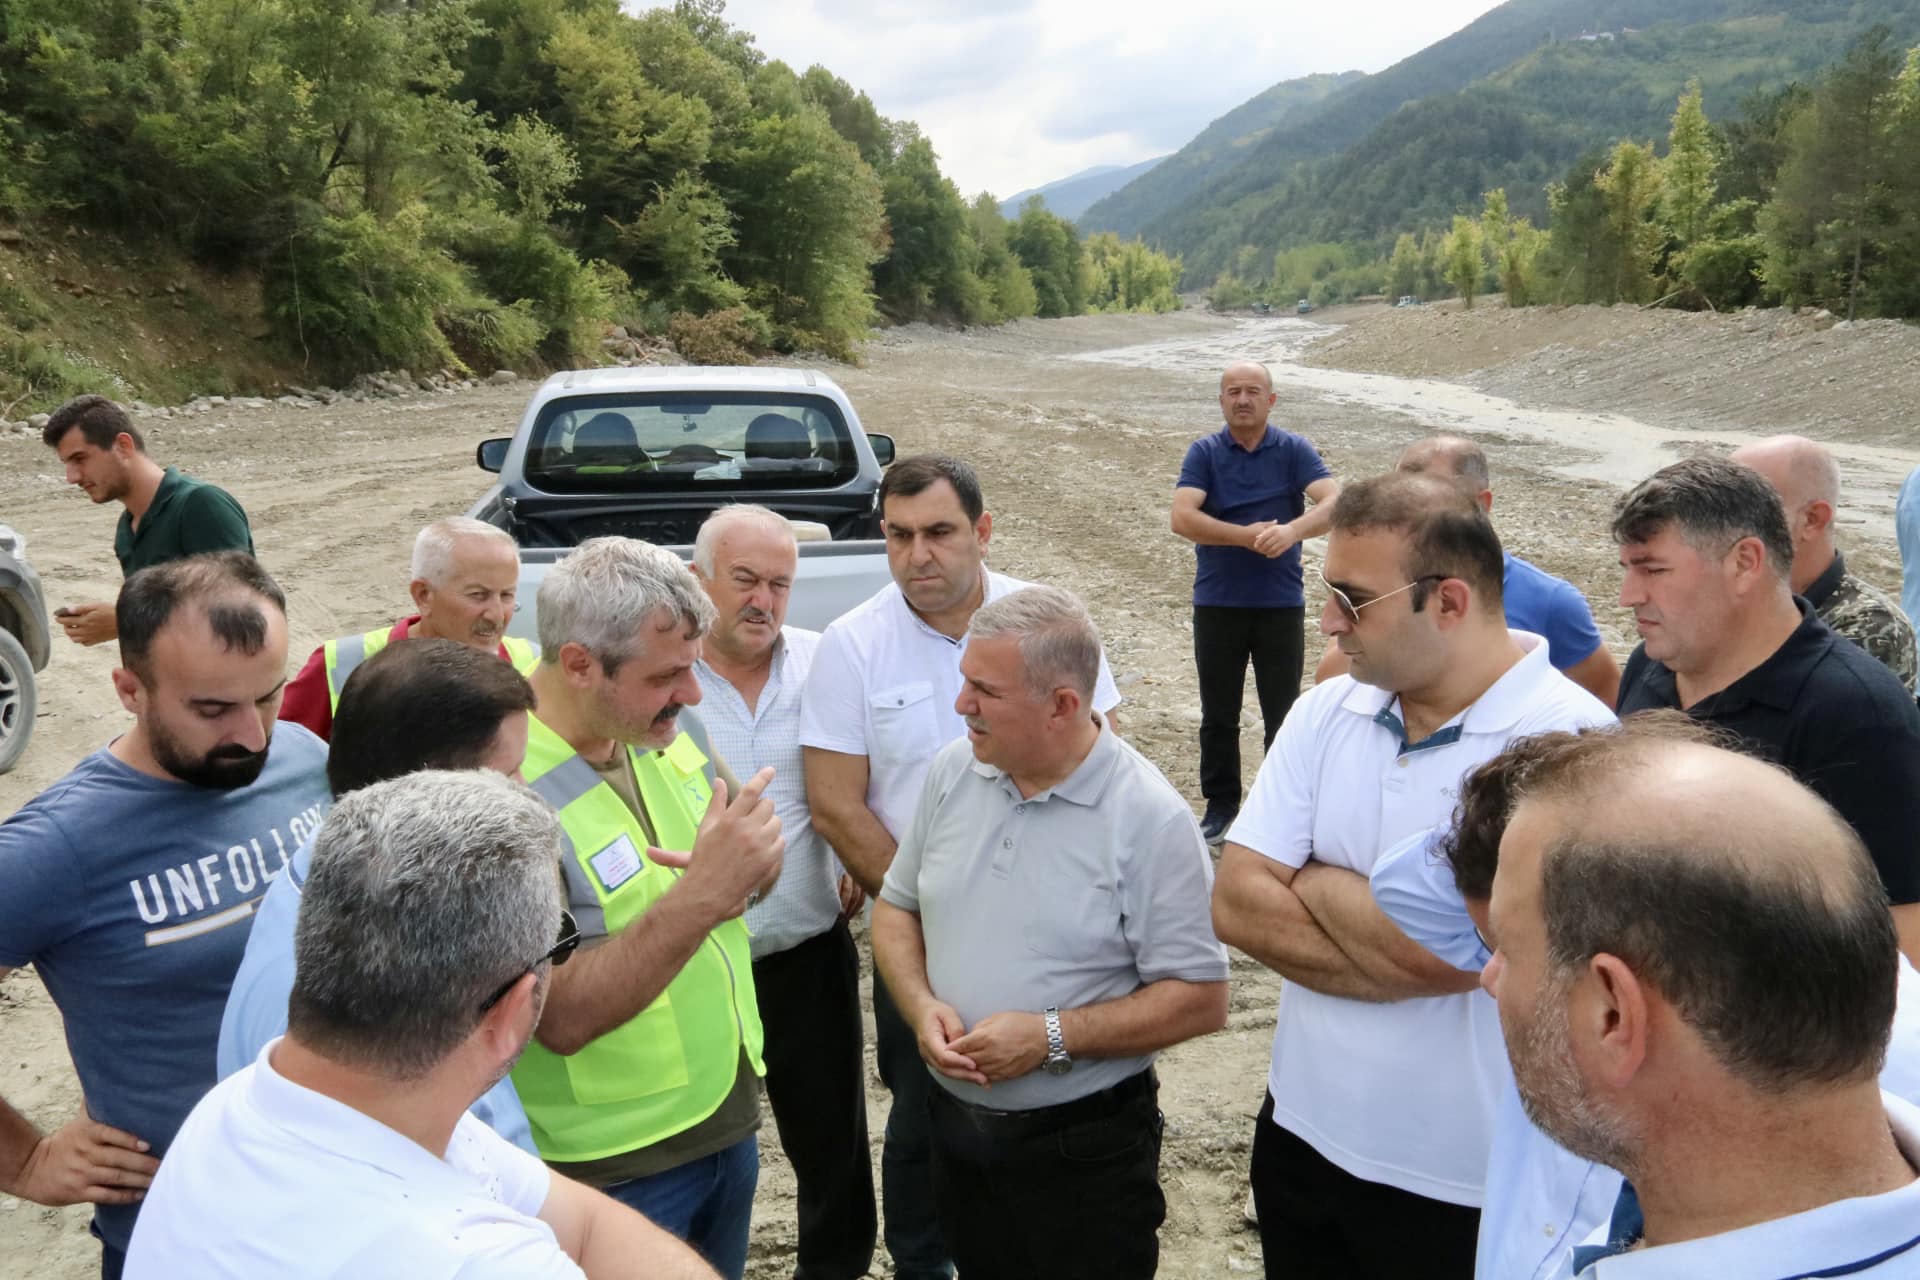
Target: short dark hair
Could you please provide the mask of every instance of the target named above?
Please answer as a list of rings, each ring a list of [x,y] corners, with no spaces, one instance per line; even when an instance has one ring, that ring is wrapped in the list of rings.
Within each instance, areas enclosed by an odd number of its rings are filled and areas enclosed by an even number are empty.
[[[881,514],[884,518],[887,499],[892,496],[912,497],[921,493],[944,479],[952,486],[969,520],[978,521],[985,509],[981,487],[975,469],[967,462],[946,454],[930,453],[904,458],[893,464],[882,479],[878,496]]]
[[[124,581],[115,605],[121,663],[145,684],[151,684],[150,653],[154,639],[183,605],[200,605],[217,640],[227,649],[256,655],[266,643],[267,619],[257,602],[263,598],[284,616],[286,603],[283,591],[253,556],[241,551],[221,551],[167,562],[137,571]]]
[[[71,430],[77,427],[88,444],[101,449],[109,449],[118,435],[127,434],[137,450],[145,452],[144,438],[118,404],[105,395],[87,394],[70,399],[54,410],[42,432],[44,444],[57,448],[61,439]]]
[[[1670,1002],[1727,1071],[1762,1093],[1871,1080],[1883,1066],[1895,1005],[1900,953],[1886,893],[1858,834],[1829,807],[1821,852],[1837,855],[1833,874],[1804,846],[1753,871],[1721,851],[1670,836],[1655,822],[1628,835],[1598,836],[1574,830],[1549,843],[1542,856],[1542,904],[1550,969],[1560,975],[1583,968],[1599,953],[1617,957]],[[1619,734],[1580,736],[1531,769],[1522,799],[1574,794],[1605,796],[1625,771],[1654,763],[1643,741]],[[1762,761],[1787,789],[1801,786],[1786,771]]]
[[[480,766],[503,721],[514,712],[534,710],[535,696],[527,680],[507,660],[450,640],[426,637],[389,644],[360,665],[347,679],[333,717],[327,772],[332,792],[337,798],[373,784],[427,769],[468,769]]]
[[[1722,458],[1694,457],[1664,467],[1626,493],[1616,504],[1610,532],[1617,544],[1645,543],[1672,526],[1688,544],[1705,553],[1721,556],[1741,539],[1759,538],[1778,576],[1788,577],[1793,561],[1793,540],[1780,495],[1766,478],[1751,468]]]
[[[1732,735],[1675,709],[1658,709],[1634,713],[1623,720],[1572,731],[1545,732],[1513,739],[1502,752],[1470,771],[1464,778],[1450,828],[1441,841],[1440,851],[1450,864],[1457,890],[1468,900],[1483,901],[1490,897],[1498,864],[1499,846],[1514,807],[1534,770],[1554,760],[1561,752],[1577,748],[1579,738],[1599,734],[1621,734],[1650,739],[1731,747],[1738,741]]]
[[[1357,534],[1383,529],[1401,533],[1409,543],[1402,569],[1417,585],[1411,596],[1415,612],[1424,607],[1429,578],[1455,578],[1467,582],[1484,612],[1502,613],[1503,548],[1488,516],[1460,485],[1440,477],[1407,472],[1392,472],[1355,482],[1341,491],[1333,507],[1331,530],[1336,533]]]

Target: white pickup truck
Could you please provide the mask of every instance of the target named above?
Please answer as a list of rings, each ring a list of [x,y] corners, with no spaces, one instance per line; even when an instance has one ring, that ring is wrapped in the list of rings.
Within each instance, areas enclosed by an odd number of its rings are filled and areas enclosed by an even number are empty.
[[[508,631],[531,638],[537,635],[537,588],[546,568],[585,538],[613,534],[645,539],[690,557],[692,540],[705,517],[720,506],[744,501],[769,506],[826,538],[802,541],[788,622],[818,630],[890,581],[879,524],[878,491],[882,468],[895,457],[891,437],[864,432],[847,394],[827,376],[811,370],[752,367],[639,367],[565,372],[550,377],[536,390],[513,436],[484,440],[476,450],[478,465],[500,477],[468,514],[509,531],[521,545],[520,608]]]

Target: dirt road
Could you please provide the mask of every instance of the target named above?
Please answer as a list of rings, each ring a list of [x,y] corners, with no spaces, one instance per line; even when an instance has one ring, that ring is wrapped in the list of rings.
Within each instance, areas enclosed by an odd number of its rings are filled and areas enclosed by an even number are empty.
[[[1277,361],[1278,422],[1309,435],[1342,476],[1383,470],[1403,443],[1433,426],[1474,429],[1494,457],[1497,522],[1512,549],[1586,589],[1609,641],[1625,657],[1631,622],[1612,603],[1618,585],[1603,520],[1620,474],[1593,469],[1623,427],[1538,413],[1450,385],[1302,365],[1303,341],[1330,331],[1291,320],[1248,321],[1184,314],[1033,322],[961,334],[914,327],[882,334],[860,368],[833,368],[871,429],[893,433],[904,453],[938,447],[977,463],[995,519],[991,561],[1006,571],[1075,588],[1092,604],[1125,698],[1127,731],[1189,796],[1197,796],[1193,746],[1198,717],[1188,622],[1191,551],[1165,528],[1170,485],[1188,441],[1217,424],[1213,378],[1230,357],[1252,355]],[[526,385],[318,409],[223,410],[158,424],[149,437],[154,455],[230,488],[250,511],[260,554],[289,592],[295,662],[316,643],[390,619],[403,604],[410,535],[430,517],[462,510],[484,486],[471,457],[477,440],[510,431],[529,389]],[[1277,981],[1244,959],[1236,961],[1231,1025],[1225,1032],[1166,1054],[1161,1070],[1168,1125],[1163,1172],[1170,1207],[1162,1274],[1183,1279],[1258,1272],[1258,1244],[1240,1218],[1252,1117],[1263,1092]],[[63,483],[38,439],[0,438],[0,519],[23,529],[54,603],[110,598],[119,578],[109,548],[116,509],[94,508]],[[37,736],[22,767],[0,781],[0,813],[9,813],[126,723],[107,681],[113,654],[59,643],[43,685]],[[55,1014],[35,979],[21,973],[0,986],[0,1094],[49,1127],[79,1105]],[[83,1209],[45,1210],[0,1197],[0,1275],[76,1280],[98,1267]],[[791,1273],[794,1186],[768,1131],[750,1274],[769,1280]],[[1636,461],[1665,461],[1692,441],[1728,438],[1727,420],[1641,410]],[[1883,584],[1897,584],[1897,562],[1876,518],[1850,548],[1855,565]],[[1919,460],[1908,440],[1858,438],[1881,481]],[[1373,369],[1393,343],[1443,359],[1420,333],[1385,333],[1359,365]],[[1248,778],[1257,760],[1258,730],[1243,717]],[[885,1097],[875,1080],[870,1096],[874,1131],[881,1129]],[[1375,312],[1341,337],[1355,338],[1381,319]]]

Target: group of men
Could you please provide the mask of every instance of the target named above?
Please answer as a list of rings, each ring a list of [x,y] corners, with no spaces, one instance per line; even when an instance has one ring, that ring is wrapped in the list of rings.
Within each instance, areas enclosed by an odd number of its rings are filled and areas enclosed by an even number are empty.
[[[798,1184],[798,1278],[866,1275],[880,1228],[899,1277],[1152,1276],[1163,1217],[1156,1054],[1226,1024],[1229,943],[1285,978],[1251,1162],[1252,1197],[1269,1276],[1741,1274],[1751,1258],[1783,1274],[1919,1274],[1920,999],[1895,1012],[1920,944],[1920,737],[1911,630],[1888,600],[1848,574],[1831,537],[1839,475],[1818,445],[1790,438],[1665,468],[1622,498],[1612,525],[1642,643],[1620,671],[1578,591],[1503,550],[1484,453],[1455,436],[1410,445],[1394,472],[1341,485],[1307,440],[1270,426],[1272,380],[1255,364],[1222,375],[1223,428],[1191,449],[1174,492],[1173,530],[1198,544],[1194,608],[1204,820],[1123,736],[1099,631],[1079,599],[988,570],[992,522],[972,468],[939,454],[894,463],[879,492],[892,583],[819,634],[784,625],[798,554],[790,524],[764,507],[723,507],[700,528],[691,563],[633,539],[593,538],[553,567],[538,590],[538,646],[508,635],[520,563],[510,537],[475,520],[437,520],[417,536],[405,618],[319,647],[290,682],[282,591],[245,549],[182,555],[131,572],[112,611],[130,729],[0,826],[0,968],[35,964],[64,1017],[87,1111],[49,1135],[0,1102],[0,1189],[47,1204],[94,1202],[105,1274],[742,1275],[758,1170],[761,1081]],[[877,1214],[868,1143],[855,916],[870,898],[878,1069],[890,1094]],[[139,435],[93,397],[47,429],[71,472],[70,433],[148,486],[142,525],[157,508]],[[1323,534],[1325,661],[1304,697],[1304,541]],[[1252,662],[1269,749],[1242,806],[1238,708]]]

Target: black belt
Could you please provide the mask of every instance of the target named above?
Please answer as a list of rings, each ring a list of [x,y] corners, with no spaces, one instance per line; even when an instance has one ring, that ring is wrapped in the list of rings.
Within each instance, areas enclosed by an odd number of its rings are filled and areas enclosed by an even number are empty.
[[[976,1105],[963,1100],[937,1084],[931,1093],[935,1106],[950,1108],[963,1120],[979,1131],[1012,1137],[1049,1132],[1114,1115],[1141,1099],[1151,1099],[1157,1094],[1158,1082],[1154,1069],[1149,1067],[1111,1087],[1061,1104],[1024,1110],[1002,1110]]]

